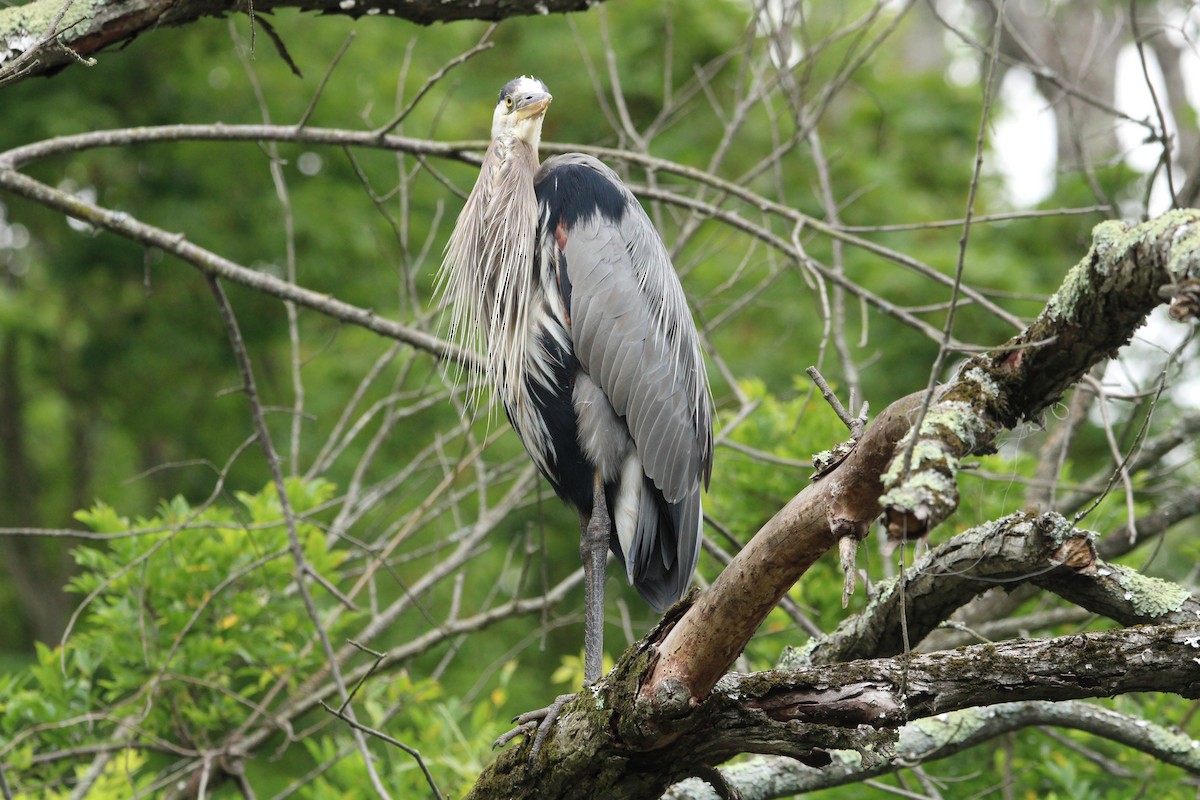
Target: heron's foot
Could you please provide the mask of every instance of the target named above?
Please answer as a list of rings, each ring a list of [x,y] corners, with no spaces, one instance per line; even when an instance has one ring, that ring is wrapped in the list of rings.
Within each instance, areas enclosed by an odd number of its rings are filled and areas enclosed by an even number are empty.
[[[520,736],[534,735],[529,757],[530,766],[534,762],[548,734],[556,722],[563,708],[576,698],[576,693],[558,695],[549,706],[520,714],[512,720],[515,727],[497,738],[493,744],[493,749],[498,749],[506,746],[514,739]]]

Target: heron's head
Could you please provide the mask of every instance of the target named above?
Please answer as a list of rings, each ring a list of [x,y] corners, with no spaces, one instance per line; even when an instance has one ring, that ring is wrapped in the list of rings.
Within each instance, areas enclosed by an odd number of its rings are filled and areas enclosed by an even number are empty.
[[[503,135],[511,135],[528,143],[536,150],[539,144],[542,124],[545,112],[551,101],[552,97],[544,83],[536,78],[523,76],[507,82],[500,91],[493,118],[492,137],[497,138]]]

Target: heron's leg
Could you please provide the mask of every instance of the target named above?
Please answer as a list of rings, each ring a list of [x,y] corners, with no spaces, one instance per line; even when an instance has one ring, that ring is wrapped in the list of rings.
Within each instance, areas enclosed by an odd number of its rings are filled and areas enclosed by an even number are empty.
[[[611,519],[608,511],[603,482],[597,473],[594,482],[593,509],[590,517],[581,516],[581,552],[585,575],[585,688],[599,680],[602,668],[605,571],[609,546]],[[573,693],[560,695],[547,707],[522,714],[514,719],[515,727],[495,740],[493,748],[503,747],[518,736],[534,734],[534,739],[530,750],[529,761],[531,767],[561,712],[577,695]]]
[[[605,580],[606,564],[610,538],[611,524],[603,482],[599,474],[595,473],[592,514],[581,530],[581,553],[584,569],[585,597],[585,630],[584,687],[596,682],[600,677],[602,668]]]

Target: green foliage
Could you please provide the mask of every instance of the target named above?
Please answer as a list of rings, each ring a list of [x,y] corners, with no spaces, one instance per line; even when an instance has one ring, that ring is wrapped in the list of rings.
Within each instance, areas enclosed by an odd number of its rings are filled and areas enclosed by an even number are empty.
[[[144,774],[143,770],[148,760],[143,754],[130,750],[124,750],[104,764],[99,775],[92,784],[87,796],[93,800],[123,800],[135,792],[145,791],[151,786],[151,776]],[[73,776],[65,776],[64,788],[40,787],[33,791],[16,790],[15,800],[69,800],[73,795],[72,785],[86,778],[91,765],[82,765],[75,768]]]
[[[166,743],[215,747],[325,669],[325,656],[295,583],[296,564],[260,459],[238,450],[252,432],[242,399],[222,391],[241,382],[201,275],[115,236],[68,227],[60,216],[6,195],[0,212],[28,232],[28,246],[0,252],[0,353],[13,353],[11,381],[25,398],[19,421],[28,458],[28,492],[0,492],[0,525],[67,525],[72,510],[103,497],[77,520],[116,539],[76,549],[70,586],[81,609],[61,647],[34,646],[10,586],[0,589],[0,756],[24,796],[64,797],[88,764],[39,760],[37,756],[114,741],[131,743],[106,765],[92,796],[120,798],[149,787],[176,757]],[[603,69],[606,41],[613,43],[626,109],[636,130],[660,122],[648,152],[687,165],[715,172],[818,219],[828,216],[802,122],[816,124],[842,222],[862,226],[959,218],[965,208],[981,105],[980,90],[908,66],[904,47],[880,47],[850,74],[867,40],[847,24],[857,4],[808,4],[798,97],[817,117],[798,121],[783,104],[752,107],[731,142],[724,127],[752,72],[738,54],[762,53],[741,4],[626,1],[595,13],[506,21],[492,35],[495,46],[456,68],[412,109],[397,133],[448,140],[483,139],[498,82],[521,72],[543,76],[556,95],[544,141],[628,146],[603,120],[613,113]],[[263,272],[285,274],[287,219],[271,175],[273,160],[288,187],[298,283],[410,324],[424,324],[439,252],[476,167],[400,155],[309,146],[186,142],[75,153],[33,166],[31,174],[95,198]],[[305,76],[294,77],[259,32],[253,58],[238,57],[251,41],[246,17],[157,31],[85,68],[4,89],[0,150],[60,134],[152,124],[294,122],[303,114],[347,33],[356,34],[309,121],[313,126],[374,127],[407,106],[430,75],[479,39],[483,22],[419,28],[380,18],[319,18],[281,10],[271,22]],[[841,396],[818,291],[800,267],[717,219],[692,220],[670,205],[646,203],[671,245],[691,221],[697,230],[678,245],[677,264],[710,343],[756,409],[727,432],[729,442],[771,458],[719,446],[706,512],[743,542],[808,480],[803,463],[848,435],[799,371],[821,350]],[[354,701],[362,722],[419,749],[445,795],[462,794],[512,713],[534,708],[581,679],[576,595],[543,628],[526,618],[472,634],[469,658],[439,650],[364,683]],[[405,351],[358,404],[382,408],[317,480],[288,481],[301,550],[314,570],[339,589],[357,580],[374,537],[427,500],[444,473],[423,465],[351,532],[363,548],[332,546],[324,529],[336,485],[349,486],[364,452],[378,455],[365,486],[403,472],[424,447],[451,465],[476,443],[444,436],[458,411],[440,398],[380,443],[370,444],[370,429],[392,396],[425,398],[441,377],[431,359]],[[283,449],[293,416],[301,421],[293,472],[303,473],[388,342],[305,311],[300,314],[298,364],[306,390],[304,409],[294,410],[287,314],[273,298],[229,287],[267,407],[296,411],[267,417]],[[454,602],[469,610],[577,568],[576,520],[542,485],[538,500],[513,510],[463,576],[461,593],[445,581],[370,644],[383,651],[431,631]],[[1080,256],[1095,216],[1051,216],[973,226],[963,277],[1028,316]],[[366,768],[347,727],[316,707],[288,737],[280,733],[248,767],[263,797],[317,772],[298,797],[341,798],[366,795]],[[994,790],[1003,767],[1021,775],[1018,796],[1116,797],[1087,762],[1034,736],[1016,736],[1011,765],[976,752],[930,769],[955,778],[954,797]],[[927,384],[936,344],[910,328],[848,299],[846,336],[873,409]],[[962,507],[935,539],[1022,508],[1041,438],[1014,439],[961,477]],[[940,329],[950,290],[861,247],[837,246],[847,277]],[[374,603],[405,592],[473,520],[468,473],[454,482],[451,510],[425,514]],[[1047,210],[1131,196],[1141,178],[1119,162],[1061,175]],[[841,608],[841,570],[827,556],[789,594],[805,614],[826,630],[863,605],[863,592]],[[961,227],[863,234],[948,276],[956,271]],[[395,797],[426,796],[425,780],[412,756],[372,739],[370,750]],[[720,206],[833,264],[834,240],[731,202]],[[776,608],[745,653],[751,668],[771,667],[783,646],[804,641],[790,616]],[[1097,426],[1084,425],[1063,483],[1083,482],[1110,462],[1109,444]],[[334,649],[346,647],[363,618],[309,582]],[[974,344],[1001,343],[1011,328],[973,305],[960,308],[954,335]],[[1085,522],[1100,530],[1124,521],[1125,498],[1116,490]],[[609,593],[627,603],[635,636],[652,624],[644,605],[614,576]],[[1149,758],[1107,747],[1104,754],[1143,774],[1172,774]],[[976,213],[1008,210],[995,177],[984,177]],[[721,426],[734,424],[733,388],[713,369]],[[1165,571],[1187,572],[1200,552],[1194,541],[1175,545]],[[678,189],[679,179],[617,165],[632,181]],[[859,558],[873,579],[893,569],[868,542]],[[487,454],[493,463],[525,457],[508,434]],[[780,169],[759,169],[763,156],[785,143],[793,155]],[[887,797],[885,790],[852,786],[830,797]],[[480,509],[501,499],[507,484],[478,489]],[[1179,712],[1169,701],[1130,712],[1168,718]],[[67,571],[47,568],[47,587],[66,582]],[[700,572],[711,580],[721,567],[706,555]],[[624,642],[609,625],[609,656]],[[209,502],[218,471],[226,493]],[[658,121],[665,103],[682,98],[680,107]],[[44,544],[50,563],[65,545]],[[821,101],[832,80],[843,89]]]
[[[103,503],[77,515],[95,533],[120,534],[107,548],[81,547],[74,552],[81,570],[69,587],[82,599],[79,617],[60,648],[39,647],[37,664],[19,678],[9,677],[0,729],[6,740],[44,752],[82,746],[99,741],[130,741],[138,730],[204,747],[217,743],[250,714],[278,681],[290,686],[322,667],[324,654],[312,644],[312,627],[298,593],[292,590],[295,568],[273,487],[256,494],[240,494],[237,507],[191,508],[181,497],[162,504],[156,516],[131,522]],[[303,522],[295,530],[306,560],[315,572],[336,578],[345,554],[330,549],[318,525]],[[333,495],[330,483],[291,481],[288,494],[297,514],[307,514]],[[354,613],[334,614],[330,598],[318,592],[319,611],[334,637],[354,622]],[[101,718],[91,718],[98,709],[107,709]]]
[[[19,797],[56,797],[90,767],[87,761],[48,761],[36,757],[119,742],[94,789],[95,797],[123,797],[152,783],[174,752],[168,741],[200,749],[219,746],[234,732],[290,698],[299,685],[325,672],[328,663],[295,581],[296,564],[273,486],[256,493],[238,493],[236,504],[193,507],[180,497],[161,504],[155,516],[130,520],[102,502],[76,516],[95,533],[115,536],[104,547],[84,546],[73,551],[81,570],[69,587],[82,598],[79,615],[61,647],[38,646],[36,664],[0,675],[0,752]],[[447,695],[440,681],[401,673],[363,683],[354,700],[361,722],[421,749],[443,791],[459,794],[486,762],[492,740],[507,727],[502,710],[516,665],[512,661],[500,670],[494,686],[478,702]],[[320,764],[319,777],[301,789],[299,797],[345,797],[368,780],[347,726],[320,724],[327,713],[314,710],[316,729],[302,739],[303,748],[287,750],[288,771],[253,761],[248,768],[258,785],[285,784]],[[335,586],[347,577],[346,551],[331,548],[321,525],[322,510],[336,491],[326,480],[287,480],[290,505],[301,520],[295,531],[307,568]],[[429,787],[413,757],[383,745],[372,747],[390,784],[404,796],[421,796]],[[319,621],[337,649],[362,618],[310,581]]]

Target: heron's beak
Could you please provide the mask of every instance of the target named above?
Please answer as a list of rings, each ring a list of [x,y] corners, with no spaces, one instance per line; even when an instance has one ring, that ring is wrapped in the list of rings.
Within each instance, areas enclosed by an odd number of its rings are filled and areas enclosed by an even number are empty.
[[[545,113],[552,99],[552,95],[546,92],[532,92],[520,96],[517,100],[515,112],[519,119],[525,119],[534,118]]]

